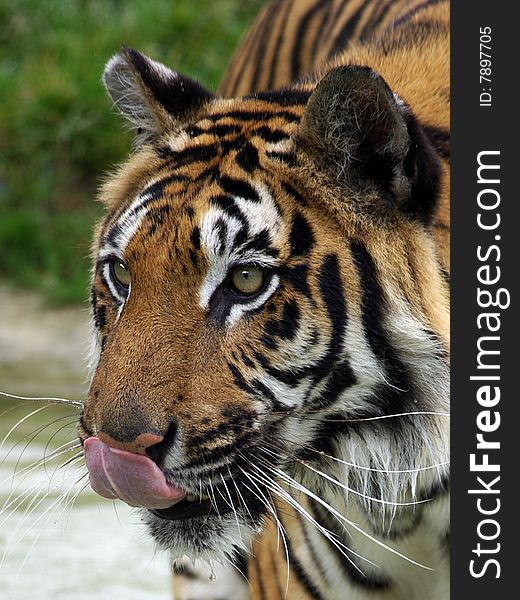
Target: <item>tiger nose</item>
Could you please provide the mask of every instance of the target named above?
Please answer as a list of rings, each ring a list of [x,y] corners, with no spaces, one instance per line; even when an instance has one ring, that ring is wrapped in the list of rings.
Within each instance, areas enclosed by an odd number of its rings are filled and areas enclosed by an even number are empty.
[[[107,433],[101,431],[96,435],[99,439],[110,447],[123,450],[136,454],[147,455],[147,449],[155,445],[160,443],[164,440],[164,436],[154,433],[142,433],[136,436],[133,440],[124,442],[115,439]]]

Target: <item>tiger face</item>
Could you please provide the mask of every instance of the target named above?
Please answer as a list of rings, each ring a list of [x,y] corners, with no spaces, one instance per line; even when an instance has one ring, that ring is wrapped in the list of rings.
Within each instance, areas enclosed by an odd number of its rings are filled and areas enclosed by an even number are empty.
[[[370,456],[378,437],[389,434],[384,419],[367,425],[363,419],[411,411],[437,411],[446,393],[447,295],[429,228],[435,204],[439,175],[436,156],[408,108],[372,70],[359,67],[336,67],[318,81],[280,91],[229,100],[215,98],[200,85],[127,48],[108,63],[104,82],[115,104],[138,130],[135,154],[107,182],[100,193],[108,213],[97,229],[91,299],[96,341],[96,366],[79,427],[93,489],[102,495],[142,508],[142,515],[157,543],[175,554],[211,558],[248,546],[272,511],[271,494],[282,473],[297,483],[306,480],[303,465],[319,464],[324,447],[332,455],[337,438],[353,435]],[[398,429],[394,422],[391,437],[407,436],[403,451],[409,457],[423,452],[416,427]]]

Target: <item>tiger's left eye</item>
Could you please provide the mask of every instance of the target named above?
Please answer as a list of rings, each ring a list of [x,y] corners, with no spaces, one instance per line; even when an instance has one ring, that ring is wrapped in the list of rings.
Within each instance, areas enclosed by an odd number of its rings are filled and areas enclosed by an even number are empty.
[[[256,266],[250,265],[244,265],[233,268],[230,274],[230,280],[232,289],[236,293],[244,295],[252,295],[256,293],[261,289],[264,282],[264,271]]]
[[[118,284],[125,288],[129,288],[131,281],[130,274],[126,265],[121,261],[115,260],[110,263],[112,276]]]

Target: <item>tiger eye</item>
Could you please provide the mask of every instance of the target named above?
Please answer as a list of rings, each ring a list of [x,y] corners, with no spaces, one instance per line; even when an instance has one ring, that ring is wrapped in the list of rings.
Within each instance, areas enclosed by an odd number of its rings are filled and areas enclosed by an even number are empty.
[[[125,287],[129,287],[131,282],[130,274],[126,265],[122,262],[117,260],[112,262],[112,274],[114,278],[121,286]]]
[[[241,266],[233,269],[231,275],[231,280],[234,290],[238,293],[246,295],[253,295],[261,289],[264,281],[264,273],[260,268],[253,266]]]

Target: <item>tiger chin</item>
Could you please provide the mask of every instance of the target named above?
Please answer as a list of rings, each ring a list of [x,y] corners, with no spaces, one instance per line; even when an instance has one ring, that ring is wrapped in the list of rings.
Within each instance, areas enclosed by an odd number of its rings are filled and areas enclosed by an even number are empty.
[[[449,333],[448,243],[448,163],[446,141],[448,72],[447,7],[444,1],[410,8],[409,3],[394,2],[388,14],[394,24],[369,43],[355,43],[320,63],[304,79],[267,92],[248,91],[233,99],[217,96],[193,80],[126,46],[107,63],[103,81],[112,101],[136,132],[134,154],[108,177],[99,194],[107,213],[96,229],[91,299],[95,339],[95,369],[79,426],[92,488],[106,498],[118,498],[138,508],[155,542],[177,559],[241,562],[245,555],[251,598],[446,598],[448,593]],[[272,23],[281,18],[283,3],[271,3]],[[188,582],[196,576],[185,566],[176,569]]]

